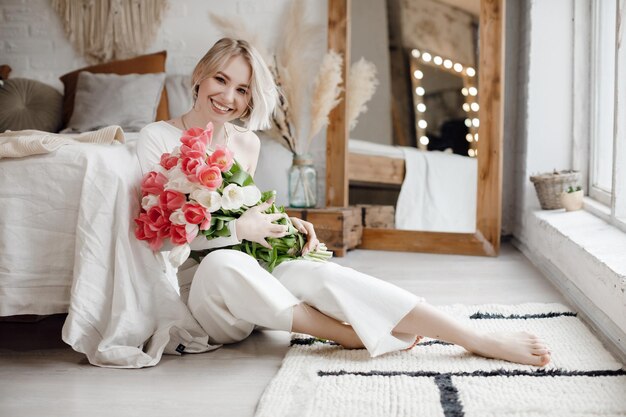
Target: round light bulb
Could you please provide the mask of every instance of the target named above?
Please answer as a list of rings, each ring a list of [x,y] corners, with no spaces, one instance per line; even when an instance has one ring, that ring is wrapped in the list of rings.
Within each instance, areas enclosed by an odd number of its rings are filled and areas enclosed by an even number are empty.
[[[461,91],[463,95],[463,96],[467,96],[468,94],[468,89],[464,87],[464,89],[463,87]]]
[[[443,66],[448,69],[452,68],[453,64],[452,60],[446,59],[443,62]]]
[[[469,149],[468,151],[468,155],[471,157],[473,157],[475,153],[473,149]]]
[[[474,118],[473,120],[472,118],[472,125],[475,127],[479,127],[479,120],[478,118]]]
[[[422,129],[426,129],[428,124],[427,123],[425,120],[419,120],[418,123],[418,127]]]
[[[426,52],[422,54],[422,59],[426,62],[430,62],[432,58],[431,54],[430,54]]]
[[[439,56],[435,56],[433,59],[433,62],[437,65],[441,65],[443,63],[443,59]]]
[[[416,58],[419,58],[420,54],[420,51],[416,49],[413,49],[411,52],[412,56]]]
[[[478,133],[475,133],[474,136],[474,141],[478,142],[479,138]]]
[[[425,92],[424,88],[420,86],[415,89],[415,93],[419,96],[423,96],[425,93]]]
[[[462,72],[463,68],[463,66],[459,63],[455,63],[453,67],[453,69],[457,72]]]
[[[463,106],[462,105],[464,111],[466,112],[470,111],[470,107],[469,103],[464,103]]]
[[[471,77],[472,77],[476,74],[475,70],[471,67],[468,67],[466,70],[466,74]]]
[[[464,120],[466,126],[469,127],[473,126],[472,125],[472,121],[468,118],[466,120],[465,118],[465,122]]]
[[[470,87],[468,90],[469,94],[472,96],[476,96],[478,92],[479,91],[475,88],[477,87]]]
[[[469,132],[466,136],[467,143],[468,142],[472,142],[473,138],[472,134],[470,133]]]
[[[422,113],[426,111],[426,105],[423,103],[419,103],[417,106],[417,110]]]
[[[471,110],[477,112],[479,110],[479,106],[478,103],[474,102],[475,103],[471,103]]]
[[[429,143],[429,138],[425,136],[421,136],[420,139],[420,143],[424,145],[428,145]]]
[[[415,70],[413,74],[416,79],[422,79],[423,77],[423,72],[420,70]]]

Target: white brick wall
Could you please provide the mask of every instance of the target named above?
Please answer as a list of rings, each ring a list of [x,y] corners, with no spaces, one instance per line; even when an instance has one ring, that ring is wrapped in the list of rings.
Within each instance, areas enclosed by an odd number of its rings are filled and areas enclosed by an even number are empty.
[[[210,11],[222,16],[234,16],[248,31],[259,34],[264,46],[273,45],[282,27],[279,22],[289,0],[265,0],[261,1],[245,0],[226,1],[220,0],[178,0],[170,1],[161,26],[154,42],[146,52],[153,52],[165,49],[168,53],[166,72],[174,74],[190,73],[197,61],[222,34],[212,24],[209,17]],[[62,91],[62,83],[58,80],[59,76],[88,64],[74,49],[67,39],[59,18],[52,8],[50,0],[0,0],[0,64],[9,64],[12,68],[11,77],[22,77],[40,80]],[[309,19],[324,25],[326,21],[326,3],[315,0],[308,0]]]
[[[261,46],[271,50],[282,30],[283,14],[287,9],[289,0],[171,0],[155,40],[146,53],[167,50],[166,72],[170,74],[189,74],[198,60],[222,34],[211,24],[209,12],[222,16],[232,16],[251,34],[258,36]],[[31,78],[47,83],[62,92],[63,87],[58,77],[88,64],[74,49],[67,39],[60,19],[52,8],[49,0],[0,0],[0,64],[9,64],[12,68],[11,77]],[[287,171],[291,163],[290,154],[266,140],[257,171],[267,175],[257,176],[257,183],[261,189],[277,189],[278,204],[287,204]],[[319,203],[324,204],[325,137],[325,132],[313,142],[311,151],[314,155],[319,178],[318,185]],[[327,20],[327,1],[307,0],[307,19],[325,28]]]

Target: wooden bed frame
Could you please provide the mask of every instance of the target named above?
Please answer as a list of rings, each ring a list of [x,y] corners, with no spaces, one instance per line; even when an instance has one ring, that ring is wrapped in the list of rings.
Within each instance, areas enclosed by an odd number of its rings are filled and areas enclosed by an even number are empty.
[[[401,185],[404,179],[405,173],[405,161],[401,158],[394,158],[386,156],[380,156],[368,155],[351,152],[348,157],[348,176],[349,182],[370,183],[390,185]]]

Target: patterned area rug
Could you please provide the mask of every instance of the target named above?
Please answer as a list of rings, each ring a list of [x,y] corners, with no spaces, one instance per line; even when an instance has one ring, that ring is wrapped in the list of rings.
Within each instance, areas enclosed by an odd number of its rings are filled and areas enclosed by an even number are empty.
[[[336,345],[301,335],[296,335],[279,371],[267,388],[258,404],[256,417],[311,416],[329,417],[472,416],[626,416],[626,371],[621,363],[614,358],[571,310],[561,304],[524,304],[514,305],[448,306],[443,309],[482,330],[495,331],[512,331],[527,330],[542,336],[552,349],[552,361],[545,369],[478,357],[457,346],[426,338],[410,351],[392,353],[371,359],[365,350],[345,350]]]

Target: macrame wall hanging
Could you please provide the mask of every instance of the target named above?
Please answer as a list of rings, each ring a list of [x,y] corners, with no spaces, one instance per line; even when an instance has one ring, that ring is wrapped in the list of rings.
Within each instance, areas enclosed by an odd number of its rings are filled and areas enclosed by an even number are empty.
[[[89,63],[99,63],[117,59],[123,59],[143,53],[154,40],[164,12],[167,7],[167,0],[52,0],[52,7],[60,16],[66,33],[70,41],[78,52],[82,54]]]

